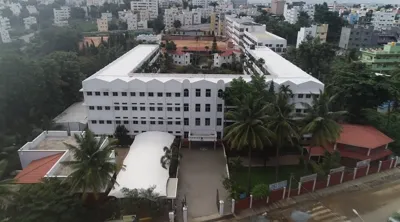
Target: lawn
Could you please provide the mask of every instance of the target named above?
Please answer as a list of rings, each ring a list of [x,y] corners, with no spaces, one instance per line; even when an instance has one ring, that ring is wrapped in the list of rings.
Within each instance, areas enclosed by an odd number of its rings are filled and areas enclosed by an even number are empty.
[[[276,182],[275,173],[276,167],[252,167],[251,172],[251,182],[252,186],[259,184],[271,184]],[[279,177],[278,181],[288,180],[288,184],[289,182],[290,175],[292,172],[294,176],[298,181],[298,178],[304,175],[308,175],[311,173],[304,173],[304,168],[299,165],[293,165],[291,166],[280,166],[279,171]],[[241,187],[245,188],[247,187],[248,169],[247,167],[243,167],[235,172],[231,172],[233,179],[238,182]],[[297,186],[297,183],[292,179],[292,187]]]

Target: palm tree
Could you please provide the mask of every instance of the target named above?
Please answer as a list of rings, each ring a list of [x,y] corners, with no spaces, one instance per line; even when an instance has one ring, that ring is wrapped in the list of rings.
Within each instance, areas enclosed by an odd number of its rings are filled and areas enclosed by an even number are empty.
[[[117,164],[115,162],[110,156],[113,150],[116,141],[112,140],[102,145],[105,141],[107,137],[96,138],[90,130],[86,130],[83,135],[74,135],[76,141],[78,145],[76,146],[69,144],[65,144],[70,152],[72,152],[73,156],[72,160],[61,162],[66,166],[70,167],[72,171],[66,180],[66,182],[71,183],[71,192],[81,192],[83,195],[84,200],[89,192],[93,193],[97,199],[97,194],[106,190],[106,195],[116,182],[116,173],[118,170]]]
[[[242,101],[234,97],[234,104],[242,104],[235,109],[226,113],[226,118],[235,121],[232,125],[226,127],[225,130],[226,133],[224,139],[226,139],[231,149],[248,149],[248,157],[249,161],[248,166],[248,193],[251,189],[251,153],[253,149],[263,149],[266,145],[270,145],[275,136],[274,133],[265,126],[265,121],[268,117],[266,113],[268,106],[263,103],[259,97],[255,97],[251,94],[249,94],[244,97]]]
[[[188,50],[188,48],[189,47],[185,46],[183,48],[184,51]]]
[[[311,134],[310,154],[313,146],[325,147],[334,142],[340,137],[341,130],[341,126],[335,121],[339,118],[344,116],[348,111],[331,111],[332,103],[337,96],[329,96],[327,92],[322,92],[320,89],[320,93],[319,98],[317,95],[313,95],[313,100],[311,105],[307,103],[301,103],[305,109],[306,115],[303,120],[305,124],[301,131],[302,135],[307,134]]]
[[[163,148],[164,154],[160,160],[161,166],[165,169],[166,169],[170,166],[172,162],[177,161],[179,162],[179,160],[182,156],[181,153],[177,152],[177,148],[175,147],[167,148],[169,147],[165,147]]]
[[[4,180],[0,180],[0,209],[5,209],[11,203],[13,194],[15,193],[12,188],[13,179],[6,179]],[[7,161],[5,160],[1,160],[0,163],[0,178],[3,176],[5,169],[7,165]]]
[[[292,113],[294,109],[294,104],[289,104],[287,96],[282,93],[278,93],[274,98],[274,100],[269,109],[270,115],[267,121],[267,125],[269,129],[273,131],[276,135],[275,146],[276,144],[276,181],[278,181],[279,175],[279,159],[280,155],[279,154],[281,149],[283,145],[289,145],[294,146],[298,141],[299,136],[298,135],[298,128],[297,124],[293,118]]]
[[[288,98],[292,96],[293,95],[293,91],[291,90],[289,85],[281,85],[279,88],[279,92],[283,93],[283,95],[284,95]]]

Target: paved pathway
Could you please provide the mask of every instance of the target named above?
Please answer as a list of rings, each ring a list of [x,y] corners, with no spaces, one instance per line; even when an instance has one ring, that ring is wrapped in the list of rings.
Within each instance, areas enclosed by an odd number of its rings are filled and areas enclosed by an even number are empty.
[[[188,218],[190,222],[196,218],[211,215],[218,213],[216,202],[216,196],[217,188],[219,191],[220,199],[227,199],[228,194],[223,187],[222,180],[226,175],[226,161],[222,149],[220,148],[216,150],[212,149],[191,149],[183,148],[181,151],[183,157],[180,164],[178,188],[178,196],[177,200],[178,210],[181,206],[181,201],[185,195],[188,208]],[[231,209],[228,205],[225,209]]]

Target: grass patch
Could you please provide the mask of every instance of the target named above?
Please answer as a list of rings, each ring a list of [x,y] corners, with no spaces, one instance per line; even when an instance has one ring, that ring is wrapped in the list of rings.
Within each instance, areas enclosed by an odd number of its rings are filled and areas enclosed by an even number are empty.
[[[266,184],[268,185],[276,182],[275,172],[277,168],[273,167],[252,167],[251,172],[251,183],[252,187],[258,184]],[[279,174],[278,181],[288,180],[288,184],[289,182],[290,175],[292,172],[297,181],[300,176],[312,174],[308,172],[304,173],[304,168],[299,165],[294,165],[292,166],[280,166],[279,170]],[[232,172],[232,179],[236,181],[242,188],[247,188],[248,168],[246,167],[242,167],[235,172]],[[296,187],[297,183],[292,179],[292,187]]]

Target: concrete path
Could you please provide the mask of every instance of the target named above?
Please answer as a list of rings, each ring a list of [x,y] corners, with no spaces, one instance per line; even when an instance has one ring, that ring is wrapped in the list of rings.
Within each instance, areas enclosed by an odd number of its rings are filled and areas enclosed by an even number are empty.
[[[182,200],[186,195],[186,199],[188,208],[188,220],[192,222],[196,218],[218,214],[216,202],[216,194],[218,188],[220,199],[224,200],[227,199],[228,195],[222,184],[223,177],[226,177],[226,161],[222,149],[220,148],[216,150],[212,149],[191,149],[183,148],[181,151],[183,157],[180,163],[177,205],[180,209]],[[225,209],[229,209],[228,205]]]

